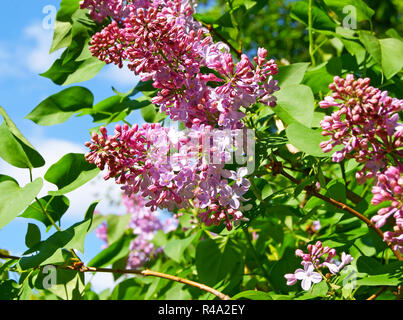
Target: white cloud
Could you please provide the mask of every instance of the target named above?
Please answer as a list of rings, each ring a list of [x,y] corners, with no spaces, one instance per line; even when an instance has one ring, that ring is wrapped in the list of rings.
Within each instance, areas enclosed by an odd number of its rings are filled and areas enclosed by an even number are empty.
[[[82,219],[88,207],[93,201],[101,199],[102,200],[97,207],[97,210],[105,214],[122,212],[123,207],[115,202],[120,199],[121,190],[112,180],[106,181],[102,178],[102,172],[98,177],[88,183],[66,195],[70,201],[70,206],[63,219],[74,220]],[[49,167],[60,159],[64,155],[68,153],[85,153],[87,150],[82,146],[68,141],[56,139],[43,139],[36,141],[38,139],[31,139],[37,150],[44,158],[46,162],[45,166],[33,169],[33,178],[43,177]],[[16,168],[0,159],[0,173],[6,174],[16,179],[22,187],[29,182],[29,174],[27,169]],[[47,195],[48,191],[57,190],[56,186],[44,180],[44,185],[38,197],[42,197]]]
[[[120,68],[116,65],[112,64],[106,66],[102,71],[99,76],[104,79],[109,81],[112,82],[112,85],[131,86],[135,86],[140,79],[140,77],[136,76],[133,71],[132,71],[127,67],[128,63],[127,62],[122,66],[124,67]]]
[[[25,27],[20,37],[13,42],[4,43],[0,43],[0,78],[4,79],[17,78],[25,78],[29,76],[33,73],[41,73],[47,70],[60,55],[62,50],[59,50],[51,54],[49,52],[53,37],[53,30],[44,28],[40,22],[36,22]]]
[[[86,273],[85,274],[85,281],[86,283],[91,282],[91,289],[97,293],[99,293],[106,289],[111,289],[115,286],[113,276],[111,273],[97,273],[94,275]]]
[[[32,24],[24,29],[24,35],[33,40],[35,44],[33,48],[28,49],[25,54],[26,59],[25,62],[26,67],[32,72],[36,73],[40,73],[46,71],[60,55],[60,51],[57,51],[49,55],[49,50],[51,46],[53,37],[53,29],[46,29],[40,24]]]

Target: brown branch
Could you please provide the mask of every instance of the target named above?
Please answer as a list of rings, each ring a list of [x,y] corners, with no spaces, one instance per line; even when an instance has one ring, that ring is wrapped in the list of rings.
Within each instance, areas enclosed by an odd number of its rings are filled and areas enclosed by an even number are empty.
[[[236,53],[238,58],[241,58],[242,54],[242,50],[239,50],[234,47],[231,43],[216,30],[214,29],[212,25],[201,22],[209,31],[210,33],[214,33],[220,40],[224,42]]]
[[[398,251],[394,249],[393,245],[388,241],[384,241],[384,234],[382,230],[376,227],[376,225],[369,219],[354,209],[345,204],[334,199],[321,194],[309,185],[304,188],[306,192],[311,195],[321,199],[326,202],[351,214],[356,217],[362,221],[370,228],[377,233],[392,251],[393,253],[399,261],[403,261],[402,257]],[[291,175],[284,171],[280,162],[273,162],[272,165],[273,175],[280,174],[296,184],[302,183]]]
[[[58,269],[73,270],[81,272],[100,272],[107,273],[130,274],[135,274],[145,276],[150,276],[162,278],[192,286],[213,294],[222,300],[230,300],[230,297],[206,285],[193,281],[182,278],[175,276],[154,271],[147,269],[143,270],[131,269],[120,269],[104,268],[88,267],[80,263],[74,263],[73,266],[65,266],[53,265]],[[20,257],[13,256],[0,253],[0,258],[5,259],[19,260]]]
[[[381,294],[389,288],[386,286],[384,286],[382,287],[375,293],[368,298],[366,299],[369,300],[374,300]]]

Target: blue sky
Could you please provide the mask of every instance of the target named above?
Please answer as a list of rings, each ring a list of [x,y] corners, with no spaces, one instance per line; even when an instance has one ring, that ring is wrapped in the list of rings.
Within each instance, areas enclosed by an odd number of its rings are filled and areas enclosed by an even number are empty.
[[[54,30],[44,28],[43,21],[47,21],[49,12],[44,12],[45,7],[53,4],[58,10],[60,0],[23,0],[21,1],[3,1],[0,27],[0,103],[16,124],[19,129],[44,157],[48,164],[43,168],[34,170],[34,177],[42,177],[48,167],[63,155],[70,152],[86,152],[83,143],[89,139],[89,129],[96,126],[91,120],[90,116],[73,118],[62,124],[49,127],[39,126],[24,117],[45,98],[64,89],[38,74],[47,70],[60,53],[48,54]],[[102,198],[107,194],[118,197],[120,189],[112,183],[107,183],[100,179],[88,184],[78,191],[67,194],[71,203],[71,207],[62,221],[62,227],[66,227],[82,219],[84,213],[89,204],[95,199]],[[124,92],[130,90],[137,82],[135,76],[127,70],[121,70],[114,66],[106,66],[94,79],[74,85],[85,86],[93,92],[96,103],[114,94],[111,89],[112,85],[119,91]],[[20,218],[0,230],[0,248],[9,250],[14,254],[20,254],[25,251],[24,238],[28,222],[33,222],[26,219]],[[0,159],[0,173],[12,176],[22,185],[28,182],[28,174],[27,170],[13,168]],[[99,251],[102,244],[94,235],[89,235],[86,240],[84,260],[88,261]],[[122,212],[122,208],[115,208],[105,200],[100,203],[99,208],[102,213],[109,213]],[[138,112],[130,116],[130,122],[142,123],[141,117]],[[56,188],[47,183],[39,196],[44,196],[48,190]],[[107,278],[100,278],[98,284],[100,288],[111,281]],[[48,237],[42,227],[42,238]]]

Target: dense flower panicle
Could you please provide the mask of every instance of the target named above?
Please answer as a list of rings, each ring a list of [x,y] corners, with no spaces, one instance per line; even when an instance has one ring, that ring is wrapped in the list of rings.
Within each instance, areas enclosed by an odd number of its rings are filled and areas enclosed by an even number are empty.
[[[126,17],[132,12],[135,7],[146,7],[150,6],[150,1],[146,0],[80,0],[80,8],[85,10],[85,8],[89,9],[90,15],[93,20],[100,23],[108,16],[115,20],[121,20]]]
[[[229,147],[232,139],[223,139],[216,143],[211,144],[211,126],[194,126],[187,135],[185,132],[163,127],[159,124],[145,124],[140,128],[136,125],[131,128],[127,125],[121,126],[117,125],[113,135],[109,137],[105,128],[101,127],[101,135],[94,133],[91,141],[85,144],[91,151],[86,154],[86,160],[96,165],[102,170],[108,168],[105,179],[114,178],[118,184],[122,184],[122,188],[129,196],[134,193],[138,193],[148,199],[145,205],[153,210],[167,208],[171,213],[174,209],[188,208],[194,206],[199,209],[199,219],[207,225],[224,223],[228,229],[232,229],[232,221],[243,219],[242,206],[243,196],[249,188],[249,180],[244,177],[247,173],[247,168],[239,168],[237,172],[224,169],[224,165],[230,157]]]
[[[354,80],[354,75],[347,75],[346,80],[336,76],[333,83],[329,85],[332,94],[319,103],[321,108],[335,107],[339,108],[329,116],[325,116],[321,123],[324,137],[330,135],[331,139],[320,144],[324,152],[328,152],[338,145],[343,145],[342,149],[333,153],[332,157],[334,162],[341,162],[345,157],[354,158],[357,162],[365,164],[364,168],[356,174],[359,182],[363,183],[366,179],[375,177],[376,173],[387,164],[386,158],[388,154],[395,157],[403,157],[403,151],[401,150],[403,125],[399,123],[399,117],[398,112],[403,109],[403,101],[388,96],[386,91],[382,91],[369,85],[370,78]]]
[[[277,65],[271,60],[266,60],[267,50],[260,48],[254,60],[255,66],[245,54],[238,63],[234,62],[227,46],[221,43],[214,43],[207,30],[192,18],[193,9],[187,2],[179,0],[163,1],[153,0],[142,5],[130,4],[130,12],[120,23],[118,18],[100,32],[94,35],[91,42],[90,50],[94,56],[107,63],[113,63],[122,68],[124,61],[129,61],[129,67],[135,74],[140,75],[142,81],[152,80],[153,86],[159,91],[151,101],[160,106],[160,110],[168,115],[174,120],[184,121],[187,127],[197,124],[219,125],[226,128],[238,128],[242,126],[240,119],[245,115],[239,111],[240,106],[247,107],[258,101],[271,106],[275,106],[276,100],[272,94],[279,89],[273,77],[278,71]],[[215,83],[215,88],[210,86],[211,81]]]
[[[285,274],[284,276],[287,281],[287,285],[293,285],[297,283],[297,280],[302,280],[301,285],[304,290],[308,291],[313,283],[318,283],[322,281],[322,277],[320,273],[313,271],[315,270],[319,270],[326,267],[330,272],[330,273],[334,275],[338,273],[348,264],[350,264],[353,259],[350,255],[343,252],[341,255],[341,261],[337,264],[334,258],[337,254],[335,249],[325,246],[325,248],[319,240],[315,245],[309,244],[307,247],[309,253],[305,253],[300,249],[295,250],[296,256],[301,257],[302,261],[301,263],[304,267],[304,269],[298,269],[292,274]]]
[[[372,192],[374,195],[371,201],[372,205],[378,205],[384,202],[391,202],[388,207],[381,208],[375,216],[371,220],[376,223],[376,227],[380,228],[380,227],[384,226],[388,219],[395,219],[395,224],[392,231],[386,231],[384,234],[386,240],[393,244],[396,250],[403,252],[403,167],[401,166],[398,168],[392,166],[377,176],[377,184],[372,188]]]
[[[173,218],[168,218],[162,221],[160,220],[158,212],[152,211],[147,207],[144,206],[146,202],[144,198],[138,195],[134,195],[128,196],[123,193],[122,202],[125,205],[127,213],[131,213],[131,217],[128,228],[132,228],[136,237],[130,244],[130,250],[127,264],[128,268],[141,268],[149,259],[162,251],[162,248],[157,248],[151,241],[158,230],[161,230],[166,233],[176,229],[178,222]],[[107,243],[107,224],[104,222],[101,226],[96,229],[96,235],[102,240]]]

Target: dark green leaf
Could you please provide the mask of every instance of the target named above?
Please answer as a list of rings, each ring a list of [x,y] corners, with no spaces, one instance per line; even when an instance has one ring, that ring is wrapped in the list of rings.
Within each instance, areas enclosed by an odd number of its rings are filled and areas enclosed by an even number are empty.
[[[110,245],[91,260],[88,265],[92,267],[105,267],[112,264],[117,261],[123,258],[129,254],[130,244],[133,238],[133,234],[125,233],[122,237]]]
[[[27,232],[25,238],[25,243],[28,248],[30,248],[34,246],[41,241],[41,233],[38,227],[34,224],[29,223],[28,226]]]
[[[42,206],[55,222],[58,222],[69,207],[69,199],[63,195],[59,196],[52,196],[48,195],[38,200]],[[33,202],[20,216],[26,218],[33,219],[37,220],[41,222],[47,227],[51,226],[52,224],[48,218],[46,217],[37,201]]]

